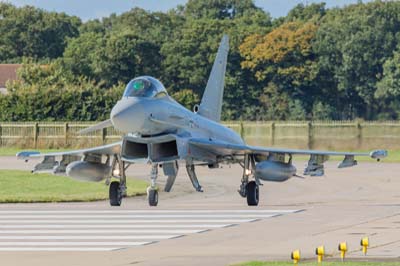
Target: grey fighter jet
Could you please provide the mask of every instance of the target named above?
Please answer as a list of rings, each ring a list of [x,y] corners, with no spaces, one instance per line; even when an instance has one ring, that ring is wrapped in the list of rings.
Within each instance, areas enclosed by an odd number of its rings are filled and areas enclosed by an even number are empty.
[[[238,193],[246,199],[249,206],[259,205],[259,187],[262,181],[283,182],[296,175],[296,169],[292,163],[292,155],[310,155],[310,157],[303,175],[320,176],[324,174],[324,164],[330,156],[345,156],[338,168],[350,167],[358,164],[354,156],[369,156],[378,160],[387,156],[387,151],[378,150],[367,153],[340,152],[275,148],[250,146],[233,130],[220,124],[221,111],[223,99],[224,82],[229,46],[228,36],[223,36],[201,103],[191,111],[186,109],[169,96],[161,82],[150,76],[137,77],[128,83],[122,97],[112,109],[110,119],[84,130],[81,134],[112,126],[125,134],[120,142],[98,147],[73,151],[42,154],[34,152],[21,152],[16,155],[25,160],[37,157],[44,158],[42,162],[35,166],[33,172],[49,170],[56,174],[66,173],[70,177],[86,181],[100,181],[105,180],[109,187],[110,205],[119,206],[126,192],[126,169],[133,164],[143,162],[151,164],[151,184],[147,190],[149,206],[156,206],[158,202],[157,178],[160,167],[167,178],[164,190],[169,192],[174,184],[180,165],[185,165],[187,173],[196,191],[203,191],[196,175],[195,168],[201,165],[207,165],[210,169],[217,168],[221,164],[240,164],[243,169]],[[120,180],[111,182],[111,177]]]

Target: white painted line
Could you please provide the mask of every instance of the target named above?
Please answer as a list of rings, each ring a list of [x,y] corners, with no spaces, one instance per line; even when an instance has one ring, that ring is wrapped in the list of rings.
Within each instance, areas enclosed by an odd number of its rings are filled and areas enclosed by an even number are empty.
[[[127,220],[123,221],[119,220],[86,220],[6,220],[0,221],[0,227],[5,224],[34,224],[53,223],[58,224],[56,223],[71,224],[129,224],[140,223],[144,224],[151,223],[243,223],[255,221],[260,219],[200,219],[196,219],[178,220],[174,219],[170,220],[162,219],[164,220],[153,220],[145,219],[143,220]],[[116,225],[117,228],[120,225]]]
[[[183,230],[177,229],[179,230],[173,229],[152,229],[120,230],[111,229],[106,230],[0,230],[0,234],[191,234],[200,233],[208,230],[201,229],[203,230]]]
[[[42,228],[51,229],[62,229],[66,228],[73,229],[71,228],[85,229],[83,228],[89,229],[94,228],[113,229],[118,228],[116,229],[129,228],[173,228],[177,229],[184,228],[218,228],[229,227],[235,224],[172,224],[159,224],[161,225],[153,224],[146,224],[140,225],[142,224],[122,225],[82,225],[60,224],[52,224],[40,225],[34,224],[36,225],[0,225],[0,230],[9,229],[44,229]]]
[[[126,214],[147,213],[151,214],[158,213],[293,213],[298,212],[303,210],[228,210],[223,210],[52,210],[48,211],[36,210],[0,210],[0,215],[3,214],[71,214],[75,213],[90,214]]]
[[[116,247],[114,246],[122,247],[135,246],[139,246],[149,244],[154,242],[0,242],[0,246],[6,246],[10,247],[15,246],[103,246]]]
[[[68,248],[63,247],[57,248],[51,247],[47,248],[43,247],[44,248],[26,247],[0,247],[0,252],[56,252],[62,252],[66,251],[71,252],[91,252],[108,251],[112,251],[121,249],[119,248],[95,248],[87,247],[89,248],[84,247],[74,248]]]
[[[154,219],[163,218],[228,218],[232,219],[239,218],[270,218],[275,215],[269,214],[264,215],[262,214],[209,214],[167,214],[163,215],[151,214],[147,214],[145,215],[0,215],[0,221],[5,221],[8,219],[128,219],[149,218]]]
[[[112,240],[125,240],[130,239],[153,240],[168,239],[177,238],[183,235],[125,235],[119,236],[121,235],[115,236],[111,235],[98,235],[92,236],[94,235],[85,236],[81,235],[73,236],[69,235],[65,235],[47,236],[49,235],[41,236],[33,236],[27,235],[21,236],[17,236],[11,235],[13,236],[0,236],[0,240],[95,240],[102,239],[107,240],[105,239]]]

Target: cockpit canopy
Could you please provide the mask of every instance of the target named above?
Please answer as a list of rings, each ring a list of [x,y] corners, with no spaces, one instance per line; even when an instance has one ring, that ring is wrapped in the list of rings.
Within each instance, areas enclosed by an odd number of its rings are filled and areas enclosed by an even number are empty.
[[[167,95],[167,92],[165,88],[161,82],[154,78],[149,76],[143,76],[134,79],[129,82],[124,92],[123,97],[137,97],[156,98],[163,97]]]

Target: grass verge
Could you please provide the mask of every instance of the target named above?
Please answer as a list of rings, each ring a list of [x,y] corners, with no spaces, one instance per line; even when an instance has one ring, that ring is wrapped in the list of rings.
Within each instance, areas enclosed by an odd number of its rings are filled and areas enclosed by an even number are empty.
[[[59,176],[48,174],[32,174],[26,171],[12,170],[0,170],[0,203],[21,203],[44,202],[67,202],[92,201],[108,199],[108,187],[104,185],[104,182],[97,183],[91,182],[82,182],[74,180],[64,176]],[[128,178],[127,182],[128,190],[128,196],[142,195],[146,193],[147,183],[141,180],[137,180]]]
[[[324,266],[399,266],[400,262],[360,262],[362,261],[356,262],[349,262],[351,261],[343,262],[329,262],[325,261],[321,264]],[[294,266],[293,262],[271,262],[253,261],[249,261],[251,262],[247,262],[239,264],[235,264],[235,266]],[[301,262],[297,265],[302,266],[314,266],[318,264],[314,261],[310,262]]]

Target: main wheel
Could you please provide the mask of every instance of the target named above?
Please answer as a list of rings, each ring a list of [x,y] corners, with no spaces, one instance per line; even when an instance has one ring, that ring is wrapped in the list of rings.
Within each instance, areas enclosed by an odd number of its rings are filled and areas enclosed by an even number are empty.
[[[113,206],[120,206],[122,201],[122,195],[120,187],[120,183],[116,181],[112,181],[109,187],[109,193],[110,205]]]
[[[248,206],[257,206],[259,202],[259,187],[255,181],[250,181],[247,185],[246,187],[247,201]]]
[[[158,202],[158,191],[154,189],[150,189],[149,192],[148,199],[150,207],[151,206],[157,206]]]

